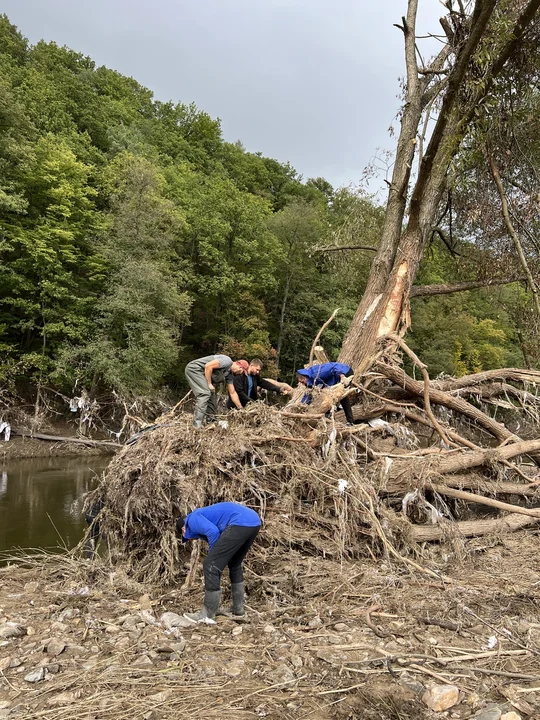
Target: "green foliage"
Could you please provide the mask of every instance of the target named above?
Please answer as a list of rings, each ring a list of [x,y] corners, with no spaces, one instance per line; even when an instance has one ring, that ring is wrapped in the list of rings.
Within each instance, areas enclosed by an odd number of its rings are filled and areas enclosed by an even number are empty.
[[[222,350],[235,357],[262,357],[266,375],[292,379],[295,369],[305,363],[315,335],[337,306],[341,311],[323,338],[326,351],[334,360],[363,290],[373,255],[370,251],[319,253],[321,245],[377,245],[385,211],[370,200],[345,189],[335,190],[323,177],[304,181],[290,165],[246,151],[241,144],[224,142],[219,121],[192,105],[155,101],[150,90],[70,49],[42,41],[31,47],[4,15],[0,20],[0,385],[12,388],[48,383],[66,393],[83,386],[92,393],[150,394],[165,386],[183,385],[183,364],[194,357]],[[502,289],[495,304],[481,291],[414,303],[412,343],[434,372],[460,373],[522,361],[511,317],[525,302],[514,290]],[[461,274],[436,245],[422,267],[420,282],[450,282]],[[467,268],[478,264],[481,249],[469,255]]]

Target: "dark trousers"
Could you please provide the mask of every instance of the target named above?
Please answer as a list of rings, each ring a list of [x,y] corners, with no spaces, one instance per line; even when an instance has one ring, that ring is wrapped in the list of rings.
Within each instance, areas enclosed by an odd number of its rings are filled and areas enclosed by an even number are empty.
[[[219,538],[210,550],[203,564],[206,591],[220,591],[221,576],[224,569],[228,565],[231,584],[241,583],[243,579],[243,572],[242,563],[247,553],[251,547],[261,527],[247,527],[235,525],[229,525],[221,534]]]
[[[350,401],[348,395],[340,400],[340,403],[343,409],[347,422],[354,424],[354,418]],[[351,368],[344,376],[348,377],[354,374],[353,370]]]

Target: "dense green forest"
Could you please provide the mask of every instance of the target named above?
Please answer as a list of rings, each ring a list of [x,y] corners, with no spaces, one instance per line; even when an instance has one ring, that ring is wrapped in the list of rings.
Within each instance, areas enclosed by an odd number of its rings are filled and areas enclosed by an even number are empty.
[[[367,196],[349,189],[335,189],[322,178],[304,180],[288,163],[267,158],[223,139],[219,122],[193,105],[155,100],[150,90],[72,50],[42,41],[32,47],[4,15],[0,20],[0,391],[31,395],[38,386],[70,395],[84,387],[92,397],[114,393],[120,396],[152,395],[167,387],[179,393],[184,385],[183,368],[190,359],[220,350],[235,357],[261,356],[268,363],[267,372],[290,380],[293,369],[306,362],[315,333],[337,306],[341,311],[323,338],[328,355],[334,359],[363,290],[373,251],[320,252],[320,247],[359,243],[376,247],[384,211]],[[428,365],[432,375],[442,372],[456,374],[525,363],[519,317],[528,300],[521,284],[515,284],[413,301],[410,343]],[[476,277],[479,266],[487,262],[478,246],[455,238],[452,254],[438,236],[434,236],[418,278],[419,284],[448,283]]]

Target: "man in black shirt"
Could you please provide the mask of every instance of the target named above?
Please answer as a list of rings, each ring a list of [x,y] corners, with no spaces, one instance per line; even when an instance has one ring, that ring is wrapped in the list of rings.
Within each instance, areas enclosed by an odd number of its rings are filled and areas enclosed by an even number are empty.
[[[251,401],[256,401],[258,398],[258,387],[274,392],[282,394],[287,394],[293,390],[292,386],[282,382],[261,378],[260,374],[263,364],[260,359],[254,357],[249,364],[245,374],[233,376],[234,389],[235,389],[242,405],[244,407]],[[231,409],[235,407],[230,399],[226,405]]]

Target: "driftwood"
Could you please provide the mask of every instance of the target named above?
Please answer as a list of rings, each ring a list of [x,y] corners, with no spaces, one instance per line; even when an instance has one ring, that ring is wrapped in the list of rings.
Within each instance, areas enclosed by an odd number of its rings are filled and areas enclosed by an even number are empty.
[[[433,490],[443,495],[450,497],[484,505],[507,511],[512,513],[516,513],[526,515],[540,519],[540,509],[523,507],[499,501],[495,499],[441,485],[434,485],[431,486]]]
[[[501,518],[464,521],[451,523],[447,522],[441,525],[416,525],[410,524],[407,528],[407,537],[411,540],[417,542],[425,542],[443,540],[449,535],[455,534],[466,537],[480,536],[490,534],[502,534],[519,530],[538,523],[539,519],[515,513]]]
[[[74,443],[81,444],[92,447],[100,447],[119,448],[123,446],[119,443],[102,440],[95,440],[77,437],[48,435],[49,434],[37,433],[27,430],[12,429],[12,435],[52,442]]]

